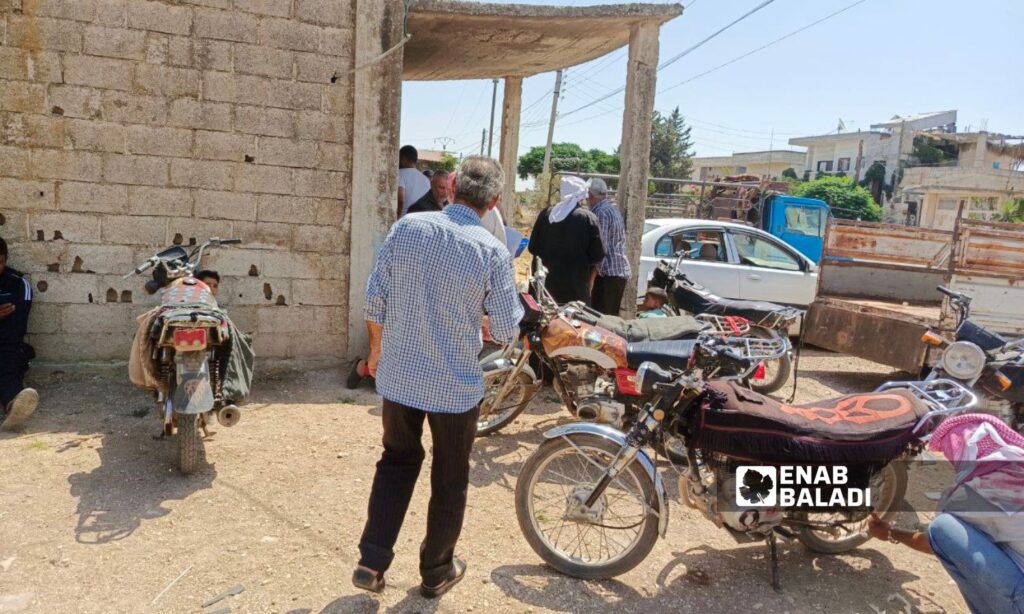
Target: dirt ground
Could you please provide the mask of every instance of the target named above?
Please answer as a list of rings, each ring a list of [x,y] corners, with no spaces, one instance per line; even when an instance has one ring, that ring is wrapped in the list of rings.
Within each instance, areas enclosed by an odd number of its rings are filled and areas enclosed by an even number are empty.
[[[371,390],[348,391],[338,373],[314,372],[261,380],[239,426],[219,429],[206,441],[209,468],[186,479],[172,467],[173,442],[153,439],[159,428],[146,396],[117,375],[50,374],[39,381],[44,403],[26,433],[0,435],[0,612],[264,612],[297,613],[452,612],[819,612],[965,612],[955,586],[934,558],[889,543],[871,542],[846,556],[817,555],[794,543],[782,546],[781,593],[770,589],[764,545],[740,543],[676,499],[672,502],[669,532],[640,567],[612,581],[586,582],[564,577],[545,567],[520,535],[513,508],[513,490],[519,466],[541,441],[543,429],[569,420],[546,390],[508,431],[478,441],[473,454],[468,514],[459,552],[469,563],[467,579],[441,600],[428,601],[418,597],[417,548],[424,529],[428,482],[422,478],[402,534],[387,590],[379,597],[358,592],[349,583],[379,444],[379,400]],[[838,355],[808,351],[801,362],[800,401],[871,388],[895,375],[884,367]],[[926,519],[913,511],[901,513],[901,524],[912,527]],[[204,608],[202,603],[239,586],[243,592]],[[678,494],[671,468],[664,474],[671,497]]]

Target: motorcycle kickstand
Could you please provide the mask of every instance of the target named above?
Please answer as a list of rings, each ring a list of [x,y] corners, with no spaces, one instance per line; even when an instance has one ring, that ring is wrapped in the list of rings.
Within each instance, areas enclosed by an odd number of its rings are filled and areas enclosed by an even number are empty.
[[[772,588],[777,592],[781,592],[781,588],[779,578],[779,565],[777,539],[775,532],[773,531],[767,536],[767,543],[769,551],[768,561],[770,572]]]

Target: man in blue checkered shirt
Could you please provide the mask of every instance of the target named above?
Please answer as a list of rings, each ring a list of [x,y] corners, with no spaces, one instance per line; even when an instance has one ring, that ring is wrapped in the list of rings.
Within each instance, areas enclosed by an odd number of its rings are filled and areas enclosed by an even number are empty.
[[[598,311],[607,315],[618,316],[624,292],[631,274],[631,269],[625,250],[625,231],[623,219],[617,207],[608,197],[608,189],[605,181],[599,178],[592,178],[590,182],[588,201],[592,212],[597,218],[601,239],[605,252],[605,258],[598,266],[592,292],[592,306]]]
[[[368,283],[365,313],[372,347],[367,366],[383,399],[383,453],[377,467],[370,497],[367,522],[359,544],[361,558],[352,580],[357,587],[376,592],[384,588],[384,574],[394,558],[394,548],[425,455],[421,440],[424,419],[430,424],[433,447],[431,487],[426,536],[420,548],[421,593],[428,597],[439,597],[464,576],[465,564],[454,557],[454,549],[462,527],[468,486],[469,458],[484,390],[483,375],[478,360],[484,334],[503,344],[515,340],[523,313],[516,288],[511,257],[505,246],[485,229],[480,219],[499,202],[503,181],[502,169],[492,158],[472,157],[463,160],[457,177],[454,202],[441,211],[404,216],[392,228],[381,249]]]

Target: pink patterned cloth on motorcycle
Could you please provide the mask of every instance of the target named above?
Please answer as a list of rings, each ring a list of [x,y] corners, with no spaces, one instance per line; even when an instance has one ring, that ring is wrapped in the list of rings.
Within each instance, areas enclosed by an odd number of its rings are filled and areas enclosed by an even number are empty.
[[[979,460],[994,454],[1007,445],[1024,449],[1024,436],[1016,432],[1004,422],[994,416],[983,414],[966,414],[944,420],[933,433],[928,447],[932,450],[943,453],[947,459],[954,463],[965,460]],[[982,424],[989,424],[1002,439],[1002,443],[990,437],[984,437],[977,442],[977,453],[968,455],[968,443]],[[967,458],[974,455],[973,459]]]

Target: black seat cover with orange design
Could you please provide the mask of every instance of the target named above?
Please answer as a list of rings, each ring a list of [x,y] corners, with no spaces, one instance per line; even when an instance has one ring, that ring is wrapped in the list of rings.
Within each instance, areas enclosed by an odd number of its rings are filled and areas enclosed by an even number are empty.
[[[698,447],[743,459],[771,462],[847,462],[852,463],[885,462],[902,453],[912,437],[911,431],[918,419],[928,411],[928,406],[907,390],[899,389],[851,395],[799,405],[789,405],[731,383],[709,383],[695,431]]]

